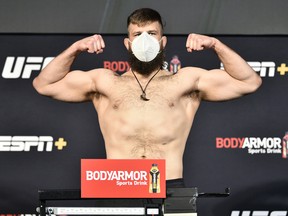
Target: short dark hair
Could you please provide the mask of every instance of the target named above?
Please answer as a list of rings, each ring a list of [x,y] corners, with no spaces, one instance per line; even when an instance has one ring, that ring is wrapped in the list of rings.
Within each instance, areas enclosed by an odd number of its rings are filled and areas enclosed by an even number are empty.
[[[151,22],[156,22],[156,21],[160,23],[162,32],[164,27],[161,16],[157,11],[150,8],[140,8],[142,9],[138,9],[131,13],[129,17],[127,19],[127,28],[131,23],[141,26],[143,26]]]

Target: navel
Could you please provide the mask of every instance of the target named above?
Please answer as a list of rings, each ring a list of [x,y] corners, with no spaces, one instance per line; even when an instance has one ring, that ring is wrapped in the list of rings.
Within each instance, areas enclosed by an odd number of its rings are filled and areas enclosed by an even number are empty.
[[[119,107],[119,105],[114,103],[112,107],[114,108],[112,109],[118,109]]]
[[[174,102],[169,102],[169,107],[171,107],[171,108],[175,106]]]
[[[112,104],[113,109],[118,109],[121,103],[121,101],[120,100],[116,100],[113,102],[113,106]]]

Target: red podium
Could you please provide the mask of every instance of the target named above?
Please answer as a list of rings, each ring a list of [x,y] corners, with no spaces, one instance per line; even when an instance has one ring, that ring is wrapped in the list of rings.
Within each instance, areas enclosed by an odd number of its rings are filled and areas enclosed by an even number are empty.
[[[84,198],[166,198],[165,161],[166,160],[152,160],[148,159],[122,160],[89,159],[81,159],[81,197]]]

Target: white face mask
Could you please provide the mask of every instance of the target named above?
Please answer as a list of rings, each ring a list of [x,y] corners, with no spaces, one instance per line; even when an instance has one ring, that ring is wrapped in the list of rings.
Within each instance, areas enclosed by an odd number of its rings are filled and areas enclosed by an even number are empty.
[[[136,58],[141,61],[144,62],[149,62],[153,60],[156,57],[160,50],[160,45],[159,43],[161,40],[158,43],[157,39],[150,35],[146,32],[143,32],[143,33],[134,39],[132,43],[132,51]]]

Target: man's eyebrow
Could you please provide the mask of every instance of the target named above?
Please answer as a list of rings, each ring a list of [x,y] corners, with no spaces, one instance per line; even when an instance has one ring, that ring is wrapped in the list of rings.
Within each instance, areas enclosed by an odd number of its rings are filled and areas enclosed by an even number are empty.
[[[136,31],[134,32],[132,33],[134,34],[140,34],[144,31]]]
[[[149,30],[148,33],[157,33],[159,31],[155,30]]]
[[[145,32],[149,33],[156,33],[159,31],[155,30],[149,30]],[[136,31],[132,33],[135,34],[139,34],[140,32],[140,34],[144,32],[145,31]]]

